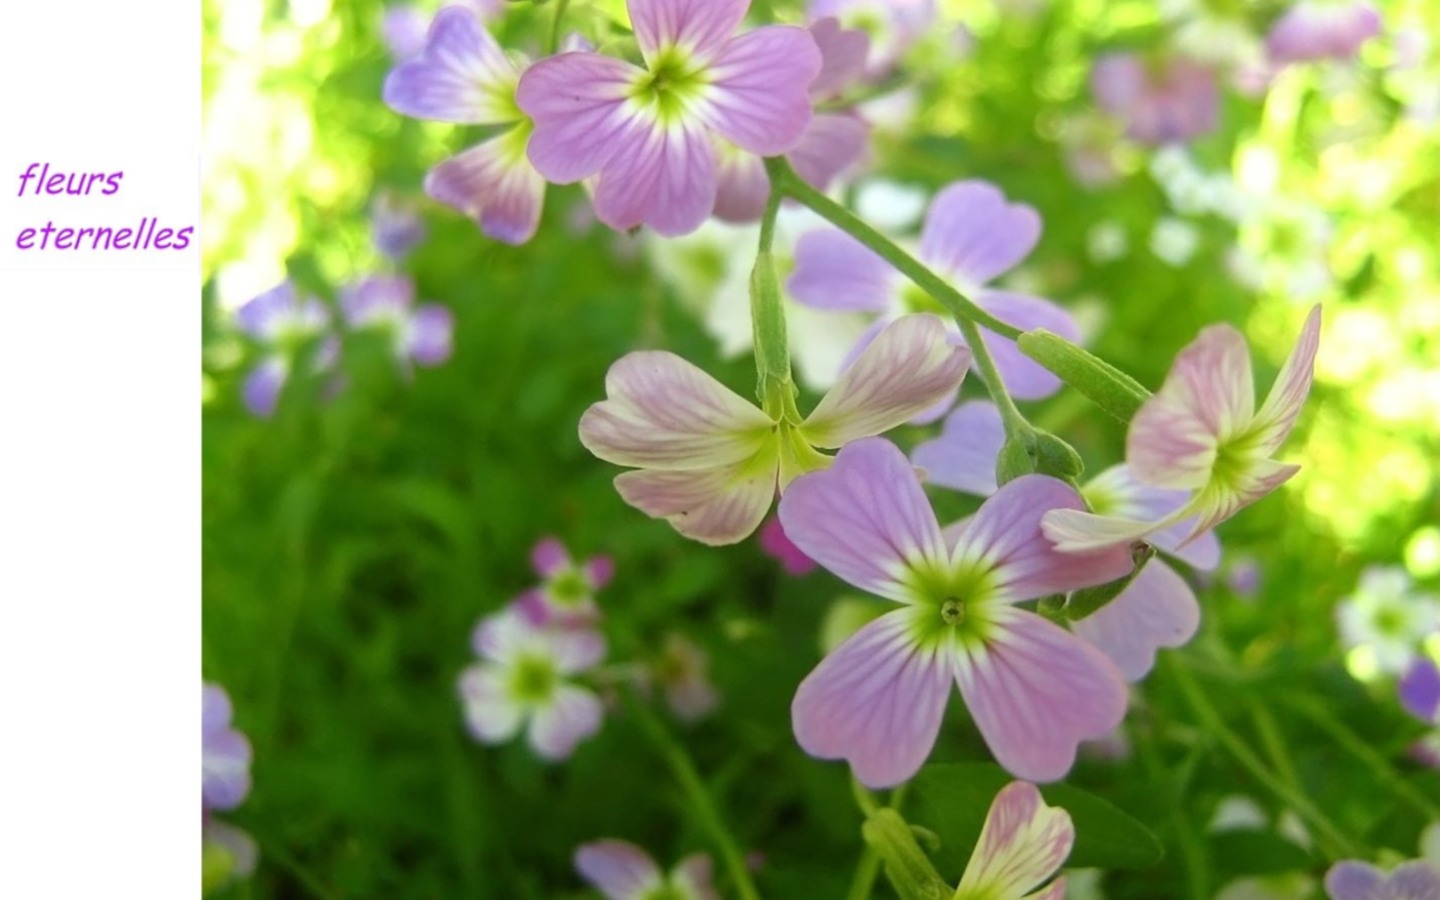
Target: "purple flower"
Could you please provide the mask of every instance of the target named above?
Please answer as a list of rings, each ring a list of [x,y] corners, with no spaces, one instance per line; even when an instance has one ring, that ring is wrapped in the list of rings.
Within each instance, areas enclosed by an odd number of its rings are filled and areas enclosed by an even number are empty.
[[[1182,646],[1198,629],[1200,609],[1188,583],[1166,563],[1158,559],[1150,561],[1133,582],[1106,606],[1073,624],[1073,631],[1103,651],[1118,667],[1128,682],[1141,680],[1153,667],[1158,648]],[[912,456],[915,464],[925,470],[931,483],[986,497],[996,491],[995,463],[1005,439],[999,410],[989,401],[971,401],[956,409],[946,420],[940,437],[917,446]],[[1144,519],[1160,519],[1185,503],[1185,493],[1148,487],[1137,482],[1122,464],[1103,471],[1080,489],[1089,508],[1099,514]],[[1212,531],[1181,548],[1191,523],[1182,522],[1152,538],[1157,547],[1204,571],[1218,566],[1220,547]]]
[[[955,896],[959,900],[970,898],[994,898],[1008,900],[1061,900],[1065,895],[1065,878],[1058,878],[1041,890],[1028,894],[1058,870],[1070,853],[1075,837],[1074,827],[1068,811],[1046,805],[1038,789],[1032,784],[1021,781],[1010,783],[997,794],[988,811],[975,852],[968,863]]]
[[[522,64],[509,58],[471,9],[450,6],[436,14],[423,52],[393,69],[384,84],[384,101],[398,112],[418,118],[465,124],[514,126],[432,168],[425,178],[425,193],[475,219],[484,234],[510,244],[526,243],[538,228],[544,193],[544,180],[530,164],[525,151],[532,130],[515,102]]]
[[[1363,0],[1302,0],[1289,8],[1271,27],[1265,39],[1268,55],[1274,62],[1287,63],[1324,59],[1346,60],[1353,58],[1362,44],[1379,33],[1382,25],[1380,14],[1372,4]]]
[[[887,327],[804,419],[795,410],[764,412],[695,366],[668,352],[648,351],[628,354],[613,365],[606,376],[607,399],[588,408],[579,425],[580,442],[600,459],[637,469],[617,476],[615,486],[627,503],[653,517],[667,519],[681,534],[710,545],[734,544],[759,527],[775,496],[798,475],[830,463],[816,448],[832,449],[893,428],[957,390],[969,362],[969,351],[948,344],[943,323],[935,315],[904,316]]]
[[[536,626],[521,611],[512,607],[480,622],[471,641],[482,661],[467,668],[459,678],[459,690],[468,726],[477,740],[489,744],[506,743],[525,726],[530,746],[539,757],[553,761],[568,758],[579,742],[598,732],[604,712],[599,698],[591,691],[571,683],[568,679],[596,665],[605,656],[605,642],[598,633],[582,628],[547,629]]]
[[[536,544],[531,555],[532,566],[543,581],[540,586],[522,596],[520,602],[532,620],[538,624],[580,625],[591,624],[599,620],[599,610],[594,601],[594,594],[608,584],[614,573],[614,562],[609,556],[596,556],[577,564],[562,543],[554,537],[546,537]]]
[[[207,683],[202,685],[202,805],[204,811],[232,809],[240,805],[248,794],[251,786],[250,768],[252,752],[249,742],[244,735],[231,726],[232,708],[226,691],[217,685]]]
[[[1083,506],[1075,491],[1057,479],[1032,474],[1007,483],[947,542],[910,463],[892,443],[869,438],[842,448],[831,468],[798,478],[780,502],[780,517],[796,546],[848,583],[900,605],[866,625],[822,661],[801,684],[791,708],[797,742],[814,757],[848,759],[856,778],[869,787],[884,787],[906,781],[920,768],[935,742],[954,679],[985,742],[1002,766],[1026,780],[1051,781],[1066,775],[1081,741],[1106,735],[1124,716],[1127,693],[1120,673],[1098,649],[1038,615],[1015,606],[1020,602],[1115,579],[1132,568],[1128,550],[1119,546],[1084,555],[1059,554],[1040,532],[1040,517],[1049,510]]]
[[[646,224],[664,236],[693,232],[715,209],[717,194],[716,138],[722,139],[749,153],[768,157],[789,152],[798,144],[813,116],[807,88],[821,70],[821,54],[807,30],[785,26],[768,26],[734,37],[750,0],[627,0],[645,67],[590,52],[564,53],[536,63],[522,76],[515,100],[535,122],[528,153],[535,168],[553,183],[570,183],[595,176],[594,201],[599,220],[620,231]]]
[[[395,5],[386,7],[382,21],[382,37],[393,58],[400,61],[407,60],[419,54],[425,47],[427,33],[432,21],[432,16],[421,8],[410,5]],[[506,0],[461,0],[446,5],[467,7],[483,20],[497,16],[504,8]]]
[[[1367,863],[1347,859],[1332,866],[1325,876],[1325,887],[1330,900],[1437,900],[1440,896],[1440,868],[1424,860],[1415,860],[1403,863],[1387,873]]]
[[[1219,91],[1214,71],[1203,63],[1177,56],[1149,62],[1132,53],[1113,53],[1100,56],[1091,73],[1091,88],[1099,107],[1126,123],[1126,134],[1139,142],[1154,145],[1188,141],[1207,133],[1215,127],[1219,104]]]
[[[1023,294],[991,289],[985,285],[1017,265],[1037,244],[1042,224],[1033,207],[1008,201],[999,189],[981,180],[954,182],[937,195],[931,205],[921,234],[920,259],[991,314],[1023,330],[1044,327],[1071,340],[1079,340],[1078,329],[1068,313],[1048,301]],[[882,322],[909,308],[933,309],[933,301],[878,255],[838,229],[823,229],[802,236],[795,247],[795,267],[786,288],[798,301],[818,309],[836,312],[866,312],[878,314]],[[982,329],[982,336],[1010,393],[1020,399],[1039,399],[1056,392],[1061,384],[1058,378],[1020,353],[1014,342]],[[935,418],[953,403],[953,396],[943,401]]]
[[[1399,696],[1403,707],[1424,722],[1440,725],[1440,669],[1432,659],[1421,655],[1415,659],[1398,685]]]
[[[236,311],[237,324],[241,330],[262,346],[266,354],[246,377],[242,387],[242,397],[247,408],[255,416],[265,418],[274,413],[294,358],[306,345],[325,333],[330,324],[330,312],[322,302],[312,297],[298,298],[294,285],[287,281],[247,302]],[[338,348],[333,341],[325,341],[312,360],[316,370],[323,370],[333,364]]]
[[[375,275],[342,289],[340,300],[342,312],[348,325],[355,330],[377,329],[385,332],[391,341],[395,356],[404,363],[411,361],[424,366],[439,365],[448,359],[452,348],[453,316],[447,308],[434,304],[423,304],[414,308],[414,283],[406,276]]]
[[[869,33],[876,51],[869,65],[869,77],[877,79],[889,73],[909,49],[933,30],[937,17],[936,0],[809,0],[807,16],[812,22],[833,16],[848,27],[862,29]]]
[[[1299,470],[1298,465],[1280,463],[1272,458],[1292,429],[1310,391],[1322,317],[1318,305],[1311,310],[1292,351],[1260,409],[1256,410],[1248,347],[1243,336],[1229,325],[1208,326],[1176,359],[1161,389],[1147,400],[1132,419],[1127,438],[1127,468],[1136,481],[1150,487],[1190,492],[1189,500],[1166,516],[1146,521],[1126,516],[1103,516],[1063,509],[1045,516],[1045,534],[1064,550],[1083,550],[1137,540],[1193,520],[1181,547],[1283,484]]]
[[[398,262],[426,238],[426,228],[414,206],[399,199],[390,191],[386,190],[378,194],[371,208],[371,228],[372,240],[379,251],[393,261]]]
[[[612,839],[583,844],[575,853],[574,863],[581,876],[608,900],[720,900],[712,882],[712,862],[706,854],[693,854],[682,860],[668,876],[661,871],[648,854],[634,844]]]
[[[759,538],[761,549],[768,555],[780,562],[785,571],[792,576],[803,576],[816,569],[818,564],[807,556],[786,536],[783,526],[777,517],[767,521],[760,531]]]

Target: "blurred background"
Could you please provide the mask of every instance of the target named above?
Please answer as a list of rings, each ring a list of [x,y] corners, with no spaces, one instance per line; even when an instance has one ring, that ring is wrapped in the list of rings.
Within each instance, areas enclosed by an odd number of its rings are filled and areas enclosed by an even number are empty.
[[[583,841],[619,836],[647,847],[664,865],[709,844],[641,729],[621,708],[563,764],[539,762],[522,742],[485,748],[466,733],[455,688],[475,623],[532,585],[531,546],[557,535],[578,558],[609,554],[617,574],[598,597],[614,664],[654,662],[673,633],[706,652],[720,705],[698,723],[671,722],[752,861],[767,897],[842,898],[859,854],[859,820],[843,765],[812,761],[793,743],[788,714],[795,687],[820,657],[822,621],[845,585],[824,572],[792,577],[754,541],[706,549],[624,505],[610,483],[617,471],[579,446],[576,421],[603,393],[607,366],[637,347],[674,350],[748,397],[755,376],[730,310],[754,255],[752,230],[716,225],[677,241],[617,234],[596,223],[579,187],[549,187],[541,231],[525,246],[502,245],[420,190],[426,170],[482,136],[483,129],[410,120],[381,103],[383,78],[405,53],[404,18],[423,24],[438,6],[392,9],[375,0],[207,0],[204,7],[204,680],[224,686],[253,749],[253,790],[225,819],[247,830],[260,849],[256,873],[224,890],[235,897],[587,897],[570,857]],[[1313,303],[1324,303],[1325,326],[1311,401],[1282,457],[1304,467],[1287,486],[1221,528],[1225,560],[1202,592],[1202,632],[1180,656],[1223,714],[1294,787],[1373,853],[1418,856],[1417,838],[1440,791],[1440,778],[1408,751],[1433,730],[1397,702],[1395,676],[1365,641],[1343,641],[1336,619],[1369,565],[1399,566],[1415,596],[1440,587],[1440,6],[1418,0],[1376,3],[1383,27],[1351,57],[1267,65],[1262,40],[1286,5],[1205,0],[944,0],[933,24],[868,98],[872,150],[833,190],[896,237],[915,236],[927,197],[957,178],[987,178],[1044,218],[1042,241],[1006,286],[1051,298],[1074,313],[1092,350],[1153,388],[1201,326],[1230,321],[1251,339],[1259,390],[1267,389]],[[1159,864],[1073,880],[1086,897],[1212,897],[1243,883],[1252,896],[1313,896],[1328,859],[1282,801],[1214,740],[1162,665],[1141,685],[1119,750],[1083,761],[1068,780],[1118,806],[1157,834],[1168,852]],[[246,379],[277,352],[239,327],[236,310],[286,279],[332,312],[344,286],[387,272],[413,278],[416,298],[453,314],[453,352],[438,366],[397,366],[386,337],[355,328],[288,344],[288,375],[265,416],[246,405]],[[1137,52],[1152,66],[1180,55],[1209,67],[1218,96],[1213,128],[1159,148],[1091,91],[1096,60],[1116,52]],[[1094,472],[1123,457],[1124,429],[1070,391],[1025,409],[1076,446]],[[550,27],[554,1],[510,4],[488,24],[504,45],[534,51]],[[954,703],[935,761],[989,759]],[[622,4],[572,1],[567,21],[580,30],[613,26]],[[753,21],[804,22],[803,4],[755,2]],[[424,237],[376,244],[376,220]],[[791,330],[831,333],[795,306]],[[935,429],[897,433],[907,449]]]

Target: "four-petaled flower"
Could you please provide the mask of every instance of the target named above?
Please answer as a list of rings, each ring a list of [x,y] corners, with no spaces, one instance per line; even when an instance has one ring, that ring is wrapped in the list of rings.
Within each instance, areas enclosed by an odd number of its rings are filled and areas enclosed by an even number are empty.
[[[264,418],[274,413],[295,357],[305,346],[326,333],[331,320],[328,308],[315,297],[299,297],[293,284],[287,281],[247,302],[235,312],[239,328],[263,347],[267,354],[247,376],[242,387],[243,402],[253,415]],[[311,362],[318,371],[332,366],[338,353],[338,343],[328,338],[316,350]]]
[[[384,331],[390,339],[395,356],[405,365],[412,362],[425,366],[439,365],[450,357],[452,346],[453,316],[449,309],[437,304],[414,305],[414,284],[408,277],[376,274],[343,289],[340,298],[341,310],[348,325],[355,330],[375,329]]]
[[[1080,551],[1114,543],[1128,543],[1171,528],[1183,521],[1194,519],[1182,546],[1277,488],[1297,472],[1299,465],[1280,463],[1272,458],[1291,431],[1309,393],[1320,333],[1320,306],[1310,311],[1297,342],[1260,409],[1255,411],[1253,378],[1247,345],[1242,334],[1229,325],[1208,326],[1177,358],[1160,390],[1146,401],[1132,419],[1127,437],[1126,463],[1132,476],[1144,486],[1190,491],[1190,499],[1168,515],[1152,522],[1063,509],[1045,515],[1045,534],[1065,550]]]
[[[628,842],[610,839],[587,843],[577,848],[574,860],[576,868],[585,880],[601,892],[607,900],[720,900],[713,886],[712,863],[708,855],[696,853],[686,857],[668,874],[664,874],[644,850]]]
[[[1067,810],[1046,805],[1038,789],[1032,783],[1011,782],[996,795],[987,814],[975,852],[968,863],[953,900],[1061,900],[1065,895],[1065,878],[1057,878],[1041,890],[1028,893],[1058,870],[1067,858],[1074,843],[1075,830]]]
[[[538,228],[546,183],[527,158],[526,149],[532,126],[516,104],[516,89],[525,60],[508,56],[486,29],[472,9],[448,6],[434,17],[423,52],[393,69],[386,80],[382,97],[391,108],[411,117],[455,123],[510,127],[482,143],[438,164],[425,177],[425,191],[433,198],[474,218],[485,235],[510,244],[526,243]]]
[[[1003,767],[1026,780],[1051,781],[1066,775],[1081,741],[1108,734],[1123,718],[1127,694],[1121,674],[1099,649],[1017,603],[1115,579],[1131,570],[1130,554],[1122,546],[1073,556],[1056,551],[1040,532],[1040,518],[1048,509],[1081,507],[1080,495],[1057,478],[1027,475],[1003,485],[947,542],[911,464],[897,447],[882,439],[866,439],[842,448],[831,468],[798,478],[781,500],[779,513],[788,535],[808,555],[850,584],[901,605],[866,625],[822,661],[801,684],[791,707],[799,745],[815,757],[848,759],[858,781],[875,788],[905,782],[920,768],[935,742],[954,679],[985,742]]]
[[[1379,671],[1399,675],[1418,657],[1423,640],[1440,631],[1440,599],[1419,591],[1404,567],[1370,566],[1362,573],[1355,591],[1336,608],[1341,637],[1348,648],[1367,648]]]
[[[668,351],[631,352],[611,366],[606,378],[607,399],[588,408],[579,425],[580,441],[600,459],[638,469],[616,476],[615,485],[626,502],[651,516],[666,518],[681,534],[710,545],[730,544],[746,538],[759,526],[778,489],[783,491],[795,477],[831,462],[815,448],[834,449],[899,425],[958,389],[970,360],[969,349],[949,345],[943,323],[932,314],[900,318],[882,332],[804,420],[793,410],[762,411],[695,366]]]
[[[558,538],[548,537],[538,542],[531,552],[531,564],[543,583],[519,597],[519,603],[533,622],[568,626],[590,624],[599,619],[599,610],[594,601],[594,594],[607,585],[615,573],[613,560],[607,556],[594,556],[578,564]]]
[[[595,176],[594,201],[598,219],[619,231],[645,225],[668,237],[692,232],[711,214],[717,200],[717,137],[753,155],[774,156],[794,150],[813,117],[807,88],[821,70],[821,55],[808,31],[794,26],[768,26],[735,36],[751,0],[628,0],[627,4],[645,66],[589,52],[564,53],[535,63],[521,78],[516,101],[535,124],[528,151],[535,168],[553,183],[570,183]]]
[[[1367,863],[1347,859],[1335,864],[1325,875],[1325,888],[1331,900],[1437,900],[1440,896],[1440,868],[1425,860],[1414,860],[1402,863],[1387,873]]]
[[[598,731],[604,713],[600,699],[593,692],[566,680],[598,664],[605,654],[605,642],[599,634],[586,628],[543,628],[532,622],[521,608],[511,607],[480,622],[471,641],[482,661],[467,668],[460,677],[459,690],[467,722],[476,739],[489,744],[506,742],[528,724],[528,742],[537,755],[549,761],[568,758],[578,743]]]

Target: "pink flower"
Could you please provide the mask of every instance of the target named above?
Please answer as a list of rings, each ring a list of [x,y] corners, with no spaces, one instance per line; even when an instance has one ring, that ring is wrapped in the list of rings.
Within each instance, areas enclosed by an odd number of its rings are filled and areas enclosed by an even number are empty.
[[[525,155],[532,128],[516,105],[515,94],[524,60],[513,61],[492,37],[472,9],[449,6],[435,15],[423,52],[397,66],[385,80],[384,102],[400,113],[418,118],[465,124],[513,126],[482,143],[440,163],[427,174],[424,190],[433,198],[475,219],[484,234],[510,244],[523,244],[533,236],[539,224],[545,184]]]
[[[594,201],[599,220],[620,231],[646,224],[667,237],[694,231],[714,210],[717,196],[716,138],[722,139],[749,153],[768,157],[789,152],[798,144],[813,116],[807,88],[821,70],[821,55],[809,33],[797,27],[769,26],[734,36],[751,3],[747,0],[627,0],[645,67],[590,52],[564,53],[536,63],[522,76],[515,100],[535,124],[527,153],[535,168],[553,183],[570,183],[595,176]]]
[[[1289,8],[1272,26],[1266,37],[1266,48],[1272,61],[1283,63],[1327,59],[1347,60],[1354,57],[1361,45],[1380,32],[1382,24],[1380,14],[1373,5],[1363,0],[1302,0]]]
[[[1214,130],[1219,106],[1219,92],[1214,71],[1202,63],[1179,56],[1149,62],[1132,53],[1113,53],[1100,56],[1091,73],[1091,87],[1097,103],[1103,110],[1125,122],[1127,135],[1137,141],[1154,145],[1188,141]]]
[[[614,573],[614,562],[609,556],[595,556],[577,564],[562,543],[554,537],[546,537],[536,544],[531,555],[532,566],[543,582],[540,586],[522,596],[519,602],[533,621],[539,624],[580,625],[595,623],[600,616],[594,601],[594,595],[608,584]]]
[[[769,519],[761,529],[759,538],[761,549],[768,555],[780,562],[785,571],[792,576],[803,576],[817,568],[817,564],[792,543],[786,535],[778,517]]]
[[[613,365],[606,377],[607,399],[589,407],[579,425],[580,441],[601,460],[638,469],[616,477],[615,486],[627,503],[654,517],[667,519],[681,534],[710,545],[733,544],[750,535],[760,525],[776,494],[802,473],[830,464],[816,448],[833,449],[897,426],[957,390],[969,362],[969,351],[949,345],[943,322],[933,314],[900,318],[882,332],[803,421],[794,410],[761,411],[695,366],[669,352],[649,351],[628,354]]]
[[[453,316],[449,309],[437,304],[414,305],[414,282],[406,276],[376,274],[342,289],[340,299],[341,310],[347,323],[354,330],[380,330],[389,338],[395,357],[407,368],[410,361],[423,366],[438,366],[450,357],[452,349]]]
[[[1123,546],[1075,556],[1056,552],[1040,531],[1040,517],[1050,509],[1082,507],[1078,493],[1057,479],[1032,474],[1007,483],[947,542],[911,465],[892,443],[869,438],[843,448],[830,469],[798,478],[780,502],[780,517],[796,546],[848,583],[900,605],[866,625],[822,661],[801,684],[791,708],[797,742],[814,757],[848,759],[857,780],[873,788],[894,785],[913,777],[933,747],[954,679],[981,734],[1000,764],[1019,777],[1040,781],[1058,780],[1071,768],[1079,742],[1108,734],[1125,715],[1126,691],[1121,675],[1100,650],[1016,603],[1114,579],[1131,570],[1129,553]]]
[[[1130,516],[1103,516],[1072,510],[1058,510],[1045,516],[1044,531],[1062,550],[1079,551],[1137,540],[1194,519],[1179,547],[1183,546],[1289,480],[1300,467],[1272,459],[1292,429],[1310,390],[1322,316],[1318,305],[1310,311],[1297,343],[1257,413],[1248,347],[1242,335],[1229,325],[1209,326],[1179,354],[1162,388],[1144,403],[1131,422],[1127,440],[1127,465],[1136,482],[1151,487],[1189,492],[1189,499],[1168,515],[1147,522]]]
[[[1030,893],[1060,868],[1071,851],[1075,836],[1074,826],[1067,810],[1047,806],[1034,784],[1019,781],[1010,783],[996,795],[987,814],[975,852],[968,863],[953,900],[1061,900],[1065,895],[1065,878],[1056,879],[1041,890]]]
[[[608,900],[720,900],[712,884],[712,862],[706,854],[693,854],[685,858],[667,875],[661,872],[649,855],[640,848],[628,842],[610,839],[584,844],[575,853],[574,864],[582,877]]]

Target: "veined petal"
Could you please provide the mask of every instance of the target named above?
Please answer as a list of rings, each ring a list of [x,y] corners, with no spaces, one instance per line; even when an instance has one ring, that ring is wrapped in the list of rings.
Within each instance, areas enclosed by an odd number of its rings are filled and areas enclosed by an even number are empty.
[[[1018,898],[1057,871],[1068,856],[1074,843],[1075,829],[1067,810],[1048,806],[1035,786],[1026,782],[1012,782],[999,792],[988,811],[977,847],[962,877],[956,896],[960,898],[977,897]]]
[[[912,637],[913,612],[909,608],[895,610],[867,624],[826,657],[801,683],[792,704],[792,720],[798,744],[810,755],[824,759],[846,759],[858,780],[870,788],[888,787],[910,779],[923,764],[936,740],[950,691],[951,667],[947,656],[937,647],[921,648]]]
[[[761,219],[770,191],[770,183],[762,158],[729,145],[717,148],[717,190],[714,215],[723,221],[737,223],[753,222]]]
[[[982,646],[962,646],[956,660],[956,681],[979,730],[999,764],[1018,777],[1039,782],[1061,779],[1071,768],[1079,742],[1108,734],[1124,717],[1127,695],[1121,675],[1101,652],[1069,632],[1033,613],[1011,607],[993,609],[993,628]]]
[[[1127,438],[1126,462],[1141,482],[1161,487],[1196,489],[1209,480],[1219,442],[1247,428],[1254,417],[1254,389],[1248,347],[1242,335],[1229,325],[1208,326],[1177,357],[1161,389],[1142,405],[1131,422]]]
[[[769,460],[755,459],[724,467],[689,471],[662,471],[646,469],[624,473],[615,479],[616,488],[626,502],[653,517],[666,519],[684,536],[714,546],[736,543],[753,533],[769,510],[777,489],[778,455]]]
[[[969,564],[988,567],[994,574],[995,584],[1008,602],[1017,602],[1102,583],[1124,576],[1133,566],[1128,546],[1106,546],[1089,553],[1065,553],[1056,548],[1042,531],[1041,518],[1058,510],[1082,510],[1084,504],[1077,492],[1061,480],[1043,475],[1026,475],[1006,483],[982,505],[960,533],[953,553],[957,564]]]
[[[876,435],[902,424],[958,389],[972,357],[968,348],[952,346],[948,340],[946,326],[937,316],[925,314],[901,317],[884,329],[847,370],[801,425],[802,434],[816,447],[837,448],[860,438]]]
[[[458,684],[467,724],[476,738],[485,743],[498,743],[506,741],[517,733],[523,719],[523,710],[511,697],[506,689],[503,672],[487,665],[473,665],[462,673]]]
[[[1048,300],[1023,294],[988,289],[978,292],[974,299],[981,307],[1003,321],[1025,331],[1044,328],[1074,343],[1079,343],[1080,331],[1073,318],[1067,311]],[[981,336],[1009,393],[1018,400],[1042,400],[1058,391],[1061,383],[1059,378],[1022,353],[1015,341],[981,327]]]
[[[1107,547],[1126,546],[1157,531],[1174,525],[1183,518],[1176,513],[1158,522],[1141,521],[1123,517],[1098,515],[1076,509],[1055,509],[1044,514],[1041,520],[1043,535],[1064,553],[1084,553]]]
[[[1087,617],[1073,623],[1073,632],[1097,647],[1114,662],[1128,682],[1140,681],[1153,667],[1157,650],[1162,647],[1178,647],[1188,642],[1198,628],[1200,610],[1193,591],[1181,576],[1158,558],[1147,564],[1125,590],[1104,607]]]
[[[698,122],[681,119],[667,125],[639,117],[616,139],[624,146],[601,170],[594,197],[595,213],[603,223],[621,232],[646,224],[662,235],[672,237],[687,234],[700,226],[715,208],[717,192],[716,153],[712,138]]]
[[[1128,467],[1122,463],[1102,471],[1083,486],[1082,492],[1093,510],[1100,515],[1142,521],[1161,522],[1184,506],[1191,497],[1186,491],[1158,488],[1142,484],[1134,478]],[[1183,520],[1150,534],[1146,539],[1160,550],[1178,557],[1197,569],[1212,570],[1220,563],[1220,545],[1213,532],[1207,532],[1187,542],[1195,523],[1190,520]]]
[[[485,235],[509,244],[518,245],[530,241],[539,226],[546,182],[526,157],[526,130],[522,127],[503,133],[438,164],[426,174],[424,190],[430,197],[455,209],[476,221]]]
[[[916,564],[943,565],[947,557],[937,520],[911,465],[900,450],[888,441],[879,438],[855,441],[841,450],[830,468],[796,478],[780,500],[779,515],[786,534],[801,551],[853,586],[899,602],[910,601],[904,581],[908,569]]]
[[[598,697],[591,691],[565,684],[557,687],[550,703],[536,710],[532,716],[528,737],[531,747],[541,758],[554,761],[569,758],[577,744],[598,731],[603,717],[603,707]]]
[[[565,185],[594,175],[614,157],[633,150],[629,137],[637,110],[626,101],[647,73],[630,63],[597,54],[576,52],[558,55],[536,62],[521,77],[515,97],[520,109],[534,120],[534,130],[526,150],[533,165],[549,181]]]
[[[710,66],[711,84],[704,103],[696,109],[707,125],[741,148],[764,157],[787,153],[795,147],[810,124],[813,113],[808,88],[821,69],[821,54],[809,32],[800,27],[775,25],[759,28],[741,35],[726,44]],[[712,0],[693,0],[706,3]]]
[[[950,184],[932,201],[922,233],[920,255],[923,260],[964,284],[978,286],[1011,269],[1031,252],[1039,239],[1042,224],[1039,215],[1029,205],[1009,203],[998,188],[984,181],[968,180]]]
[[[1313,377],[1313,368],[1319,342],[1321,319],[1321,306],[1315,305],[1308,315],[1298,340],[1256,416],[1252,427],[1260,432],[1259,452],[1266,456],[1274,455],[1291,431],[1309,393]]]
[[[1200,535],[1232,517],[1241,509],[1260,499],[1287,481],[1299,471],[1300,466],[1266,459],[1249,462],[1243,471],[1235,472],[1227,482],[1212,481],[1184,508],[1196,517],[1190,533],[1180,545],[1182,547]]]
[[[836,229],[824,229],[810,232],[800,237],[795,246],[795,268],[787,280],[786,289],[799,302],[818,309],[835,312],[887,312],[895,306],[901,277],[886,261],[852,237]]]
[[[387,76],[383,91],[384,102],[399,112],[417,118],[467,124],[497,124],[515,121],[518,117],[513,98],[518,72],[503,50],[472,11],[462,7],[448,7],[437,13],[431,25],[424,50],[416,57],[400,64]]]
[[[911,454],[915,465],[926,471],[927,482],[983,497],[997,491],[996,460],[1005,440],[1003,423],[997,407],[990,401],[969,401],[959,407],[946,418],[940,437],[920,444]]]
[[[610,900],[633,900],[662,886],[662,873],[649,856],[640,848],[628,842],[616,840],[603,840],[581,845],[575,853],[574,864],[581,876]]]
[[[752,457],[775,426],[769,417],[699,368],[673,353],[661,351],[641,351],[628,354],[612,365],[606,376],[607,399],[591,406],[582,417],[578,428],[581,442],[598,457],[618,465],[668,470],[690,470],[730,465]]]
[[[646,60],[653,67],[666,50],[680,49],[687,55],[706,61],[719,52],[741,23],[750,5],[750,0],[628,0],[627,5],[637,41]]]
[[[787,155],[796,173],[805,181],[819,190],[825,190],[832,180],[860,161],[866,151],[870,125],[854,114],[816,114],[799,142]]]

